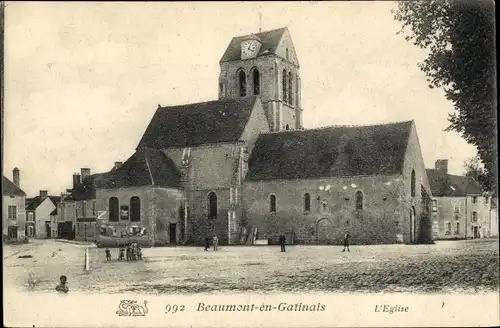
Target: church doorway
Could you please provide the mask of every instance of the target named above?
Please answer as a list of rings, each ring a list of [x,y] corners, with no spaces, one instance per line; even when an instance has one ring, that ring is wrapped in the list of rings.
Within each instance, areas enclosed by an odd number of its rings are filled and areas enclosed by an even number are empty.
[[[316,229],[316,235],[317,243],[320,244],[334,244],[335,240],[335,230],[333,224],[330,219],[326,218],[322,218],[317,222]]]
[[[169,226],[169,233],[170,239],[169,237],[170,243],[171,244],[175,244],[177,240],[176,235],[177,228],[177,224],[175,223],[171,223]]]
[[[415,243],[416,241],[416,227],[415,208],[412,206],[410,210],[410,241],[411,243]]]

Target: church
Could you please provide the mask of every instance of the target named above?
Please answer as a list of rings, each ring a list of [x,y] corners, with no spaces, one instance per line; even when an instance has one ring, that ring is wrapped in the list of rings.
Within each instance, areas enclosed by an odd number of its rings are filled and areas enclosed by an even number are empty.
[[[216,234],[222,244],[276,243],[280,234],[286,234],[288,244],[339,244],[348,231],[354,244],[403,243],[426,243],[432,241],[431,210],[431,193],[423,161],[415,124],[411,121],[361,126],[331,126],[305,130],[302,120],[300,65],[288,28],[272,30],[233,38],[221,58],[218,85],[218,100],[158,108],[131,157],[120,166],[94,180],[99,235],[98,244],[109,245],[133,239],[146,245],[197,244]]]

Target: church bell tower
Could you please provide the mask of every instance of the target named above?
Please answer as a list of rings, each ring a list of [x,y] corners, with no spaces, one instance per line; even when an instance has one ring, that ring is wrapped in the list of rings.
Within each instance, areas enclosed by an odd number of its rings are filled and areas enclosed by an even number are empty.
[[[274,30],[233,38],[220,61],[219,92],[219,99],[243,97],[256,95],[260,98],[272,131],[280,131],[302,129],[301,87],[300,83],[299,64],[288,28]]]

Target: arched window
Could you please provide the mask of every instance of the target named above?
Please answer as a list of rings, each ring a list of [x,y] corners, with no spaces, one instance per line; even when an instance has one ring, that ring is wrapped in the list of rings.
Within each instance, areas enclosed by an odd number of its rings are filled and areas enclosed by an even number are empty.
[[[242,97],[246,96],[246,75],[244,71],[242,70],[241,70],[238,75],[239,83],[239,96]]]
[[[416,181],[415,172],[416,171],[412,170],[411,175],[411,197],[415,197],[416,191]]]
[[[285,129],[288,130],[289,130],[289,126],[290,125],[286,124]]]
[[[140,198],[136,196],[132,196],[130,200],[130,219],[131,221],[140,222],[141,220],[141,207]]]
[[[111,197],[109,200],[109,221],[116,222],[118,221],[119,217],[119,202],[117,198],[115,197]]]
[[[260,93],[260,74],[258,70],[259,69],[254,69],[253,74],[253,78],[252,76],[253,82],[253,94],[255,95],[259,95]]]
[[[445,234],[447,235],[451,234],[451,224],[450,222],[446,222],[445,225]]]
[[[357,191],[355,195],[356,203],[356,209],[358,210],[362,210],[363,208],[363,195],[362,191]]]
[[[270,211],[271,213],[275,213],[276,211],[276,196],[274,195],[270,195]]]
[[[282,86],[283,98],[283,102],[285,102],[286,103],[288,99],[287,94],[287,75],[286,70],[283,70],[282,75]]]
[[[304,194],[304,212],[309,212],[311,209],[311,202],[310,195],[311,194],[308,193]]]
[[[293,81],[292,72],[289,72],[288,79],[288,102],[293,105]]]
[[[209,209],[208,213],[209,218],[212,219],[217,217],[217,210],[218,212],[217,205],[217,195],[214,193],[216,192],[210,192],[208,196]]]

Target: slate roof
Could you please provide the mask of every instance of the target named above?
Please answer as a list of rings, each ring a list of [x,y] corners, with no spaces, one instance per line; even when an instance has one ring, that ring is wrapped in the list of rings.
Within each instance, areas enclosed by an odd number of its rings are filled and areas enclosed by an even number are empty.
[[[124,187],[139,186],[152,186],[150,185],[180,188],[180,179],[181,175],[179,170],[173,161],[164,153],[160,150],[143,148],[137,151],[116,170],[102,175],[95,180],[95,184],[96,188],[108,189]]]
[[[34,211],[42,202],[40,196],[30,198],[26,198],[26,203],[25,201],[26,207],[24,208],[28,211]],[[61,197],[59,196],[47,196],[52,202],[56,207],[50,214],[51,215],[57,215],[57,204],[61,201]]]
[[[482,193],[481,186],[475,179],[471,177],[447,174],[437,169],[426,169],[427,174],[433,197],[463,197],[467,195],[481,195]]]
[[[212,143],[238,141],[242,134],[253,109],[258,96],[251,96],[233,99],[229,99],[166,107],[158,108],[143,136],[139,144],[138,148],[152,148],[159,149],[171,147],[184,147]]]
[[[413,121],[367,126],[337,126],[317,129],[289,131],[274,133],[260,134],[248,162],[249,168],[246,179],[251,181],[281,179],[303,179],[338,176],[346,176],[392,174],[401,173],[411,128]]]
[[[7,196],[26,196],[26,193],[21,189],[14,184],[14,183],[4,176],[3,175],[2,186],[2,195]]]
[[[97,174],[93,174],[84,179],[80,184],[71,190],[69,195],[64,200],[73,201],[78,201],[82,200],[95,199],[96,197],[95,181],[106,173],[99,173]]]
[[[241,60],[241,42],[246,39],[253,38],[257,38],[261,41],[262,45],[257,56],[258,57],[264,55],[271,54],[275,54],[280,41],[287,28],[283,27],[278,29],[242,36],[234,37],[229,44],[220,61],[221,62],[226,62],[236,60]]]

